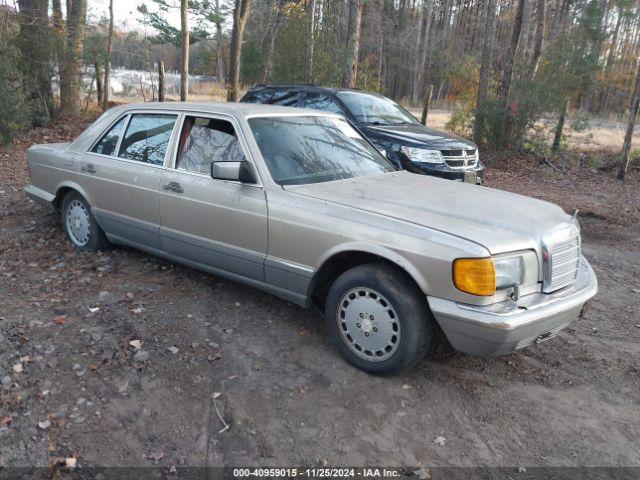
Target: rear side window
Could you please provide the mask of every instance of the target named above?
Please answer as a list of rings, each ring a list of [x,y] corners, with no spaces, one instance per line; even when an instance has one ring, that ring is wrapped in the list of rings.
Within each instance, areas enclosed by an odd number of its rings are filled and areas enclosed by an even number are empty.
[[[101,139],[94,147],[91,151],[95,153],[106,155],[115,155],[115,152],[120,135],[121,136],[127,117],[126,115],[118,121]]]
[[[184,171],[207,174],[211,173],[211,163],[223,161],[242,161],[246,159],[233,126],[230,122],[224,120],[201,117],[188,116],[185,119],[180,138],[176,168]]]
[[[273,90],[257,90],[255,91],[250,91],[242,98],[241,102],[248,103],[253,103],[264,104],[268,104],[273,94]]]
[[[337,113],[343,114],[342,110],[336,101],[329,96],[321,93],[309,93],[306,98],[304,102],[304,107]]]
[[[132,116],[121,144],[119,153],[119,157],[155,165],[163,165],[166,151],[176,119],[176,115],[156,114],[134,114]]]
[[[300,91],[288,90],[283,90],[281,91],[276,91],[273,95],[269,103],[276,105],[284,106],[299,107],[302,105],[302,101],[304,97],[304,92]]]

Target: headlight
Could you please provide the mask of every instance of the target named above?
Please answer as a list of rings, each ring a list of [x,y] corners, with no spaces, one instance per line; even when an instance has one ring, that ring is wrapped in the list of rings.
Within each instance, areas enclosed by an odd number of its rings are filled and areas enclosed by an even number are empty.
[[[440,164],[444,163],[443,156],[439,150],[430,150],[418,148],[402,146],[401,151],[411,160],[417,162],[429,163],[434,164]]]
[[[495,259],[494,260],[496,283],[496,289],[520,285],[522,282],[524,270],[522,257],[519,256],[515,257]]]
[[[484,296],[492,296],[498,289],[522,285],[524,276],[524,264],[522,256],[512,256],[514,257],[496,258],[464,258],[455,260],[453,266],[453,281],[455,286],[461,291],[475,295]]]

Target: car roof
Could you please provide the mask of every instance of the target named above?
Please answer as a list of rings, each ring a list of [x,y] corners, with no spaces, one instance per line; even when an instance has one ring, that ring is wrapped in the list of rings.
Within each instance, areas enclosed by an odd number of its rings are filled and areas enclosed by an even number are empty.
[[[374,92],[366,91],[355,88],[337,87],[328,87],[310,84],[256,84],[247,91],[256,91],[264,89],[269,89],[280,90],[289,89],[305,91],[324,91],[332,93],[345,92],[354,92],[376,96],[381,96]]]
[[[118,114],[128,111],[134,110],[190,112],[213,113],[224,114],[238,118],[245,118],[256,115],[267,115],[271,114],[276,115],[326,115],[329,113],[315,110],[272,105],[233,102],[143,102],[123,104],[110,110]]]

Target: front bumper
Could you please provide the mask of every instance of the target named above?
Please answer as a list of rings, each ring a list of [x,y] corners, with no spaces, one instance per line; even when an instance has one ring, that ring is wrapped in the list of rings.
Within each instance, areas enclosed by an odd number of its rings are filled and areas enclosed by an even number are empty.
[[[508,301],[486,306],[474,306],[434,297],[427,297],[433,314],[453,347],[457,350],[468,354],[486,356],[495,356],[508,354],[520,348],[552,338],[567,325],[579,317],[585,305],[597,292],[597,280],[593,270],[585,258],[581,257],[580,267],[574,284],[551,294],[536,293],[522,297],[516,302]]]
[[[469,181],[469,174],[475,174],[474,178],[477,180],[472,183],[484,184],[484,165],[480,162],[474,167],[462,169],[453,169],[444,164],[431,164],[412,162],[411,168],[406,168],[406,169],[415,173],[420,173],[451,180],[464,181]]]

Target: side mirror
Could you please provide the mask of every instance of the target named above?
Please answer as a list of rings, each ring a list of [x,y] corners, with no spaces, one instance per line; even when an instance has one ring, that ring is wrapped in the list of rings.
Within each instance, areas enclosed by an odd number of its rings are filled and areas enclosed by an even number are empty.
[[[219,161],[211,163],[211,177],[215,179],[235,181],[239,181],[244,183],[253,184],[257,183],[257,179],[252,166],[248,161]]]

